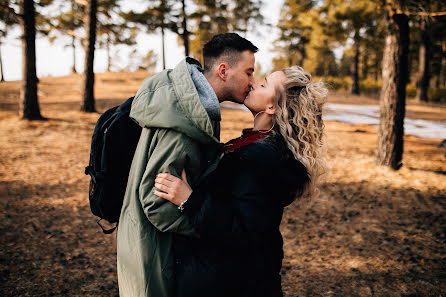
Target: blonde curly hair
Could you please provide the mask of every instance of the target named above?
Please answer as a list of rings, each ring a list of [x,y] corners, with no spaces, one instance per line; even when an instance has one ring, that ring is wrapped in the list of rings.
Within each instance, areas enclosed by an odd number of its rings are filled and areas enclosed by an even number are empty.
[[[277,110],[273,117],[273,121],[275,124],[275,132],[282,135],[288,148],[293,154],[295,159],[303,163],[308,172],[310,180],[305,187],[301,197],[309,198],[319,194],[317,186],[321,176],[326,170],[326,165],[323,154],[324,150],[324,124],[322,120],[322,107],[326,100],[328,91],[323,82],[313,82],[310,74],[301,67],[297,66],[293,66],[280,70],[285,74],[287,78],[285,82],[276,93]]]

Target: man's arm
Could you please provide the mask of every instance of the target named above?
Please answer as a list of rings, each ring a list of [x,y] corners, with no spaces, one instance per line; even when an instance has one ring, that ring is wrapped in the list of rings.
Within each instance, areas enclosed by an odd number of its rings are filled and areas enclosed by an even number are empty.
[[[188,236],[197,236],[197,233],[190,223],[188,217],[181,214],[177,207],[168,201],[161,198],[153,194],[154,184],[154,180],[159,172],[166,172],[179,177],[183,168],[187,168],[189,177],[196,178],[200,172],[200,157],[199,146],[195,141],[183,134],[170,129],[159,129],[155,138],[151,145],[155,147],[149,151],[149,157],[146,168],[139,186],[139,198],[144,212],[149,221],[159,230],[163,232],[173,232]]]

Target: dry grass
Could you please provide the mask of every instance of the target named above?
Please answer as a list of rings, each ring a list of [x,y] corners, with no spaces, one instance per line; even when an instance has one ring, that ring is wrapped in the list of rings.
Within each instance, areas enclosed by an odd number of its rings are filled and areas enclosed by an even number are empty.
[[[376,145],[376,131],[369,125],[353,125],[327,122],[328,159],[329,171],[321,188],[321,196],[308,203],[295,203],[286,209],[282,225],[285,255],[282,273],[285,296],[444,296],[446,292],[446,177],[446,149],[437,147],[440,141],[405,136],[404,168],[396,172],[374,164],[374,152]],[[78,111],[79,107],[81,84],[79,75],[57,78],[43,78],[39,86],[41,110],[47,121],[28,122],[18,119],[18,96],[19,82],[0,83],[0,221],[0,264],[0,296],[117,296],[115,235],[103,235],[95,223],[95,217],[90,213],[87,199],[88,177],[83,174],[83,169],[88,163],[90,138],[99,113],[85,114]],[[97,106],[100,111],[117,104],[135,93],[146,73],[106,73],[96,75],[96,88]],[[244,111],[223,109],[222,142],[239,136],[241,129],[250,126],[252,116]],[[437,120],[446,118],[445,107],[421,105],[410,102],[407,114],[413,117]],[[329,103],[372,104],[377,100],[364,97],[351,97],[340,94],[331,94]]]

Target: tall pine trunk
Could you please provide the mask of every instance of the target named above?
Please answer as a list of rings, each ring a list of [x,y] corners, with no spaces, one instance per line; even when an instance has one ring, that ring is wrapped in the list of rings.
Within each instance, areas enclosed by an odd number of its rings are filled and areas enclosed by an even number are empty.
[[[360,44],[359,39],[360,39],[358,30],[357,32],[356,30],[354,37],[354,43],[353,45],[354,55],[350,69],[351,77],[351,94],[359,95],[360,94],[359,87],[359,66]]]
[[[362,56],[362,62],[363,60],[362,67],[362,79],[366,79],[368,78],[369,70],[369,64],[368,66],[369,61],[368,60],[369,53],[366,48],[365,51]]]
[[[183,41],[185,50],[185,56],[189,56],[190,51],[189,42],[189,32],[187,28],[187,17],[185,9],[186,9],[185,2],[185,0],[182,0],[182,27],[183,31],[181,36],[182,36]]]
[[[110,72],[111,70],[111,58],[110,41],[111,43],[109,35],[107,34],[106,46],[107,58],[107,72]]]
[[[36,73],[36,62],[35,39],[36,34],[35,23],[35,9],[33,0],[21,0],[21,16],[19,19],[22,31],[22,37],[22,83],[20,93],[20,110],[21,118],[31,120],[38,120],[43,119],[40,113],[40,110],[38,102],[37,87],[38,81]]]
[[[379,78],[380,68],[381,64],[381,60],[378,57],[378,55],[375,51],[374,60],[374,78],[375,82],[378,82]]]
[[[428,24],[426,18],[422,18],[421,23],[420,33],[421,41],[419,49],[419,78],[417,82],[417,92],[416,97],[418,101],[422,101],[427,102],[428,100],[428,92],[430,77],[430,72],[429,67],[430,61],[430,45]]]
[[[164,28],[162,25],[161,29],[162,49],[162,56],[163,70],[166,69],[165,54],[165,39]]]
[[[81,105],[81,111],[88,112],[95,112],[94,85],[94,56],[96,36],[96,26],[97,20],[96,16],[97,8],[97,0],[89,0],[87,7],[87,19],[85,23],[85,26],[87,34],[87,39],[85,60],[84,75],[84,80],[83,101]]]
[[[442,41],[442,48],[441,65],[441,77],[442,75],[441,83],[442,87],[446,87],[446,41]]]
[[[0,81],[3,81],[1,82],[5,81],[4,77],[3,68],[2,62],[1,49],[1,41],[0,43]]]
[[[72,44],[71,44],[73,56],[73,60],[72,71],[71,69],[72,74],[76,74],[77,73],[76,68],[76,51],[75,40],[75,36],[72,36]]]
[[[395,14],[389,15],[388,22],[388,31],[385,41],[385,45],[382,68],[382,87],[380,97],[380,119],[377,148],[377,164],[389,166],[394,170],[398,170],[402,165],[404,127],[406,88],[408,71],[409,33],[408,16],[404,14]]]

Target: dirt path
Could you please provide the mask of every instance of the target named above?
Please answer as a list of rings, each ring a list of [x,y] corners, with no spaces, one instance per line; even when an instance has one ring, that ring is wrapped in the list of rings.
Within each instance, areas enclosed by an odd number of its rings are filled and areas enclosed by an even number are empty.
[[[321,189],[321,196],[308,203],[295,203],[287,208],[282,222],[285,256],[282,273],[284,296],[446,296],[446,149],[437,147],[440,141],[405,136],[404,168],[396,172],[374,165],[374,152],[376,144],[376,131],[369,125],[351,125],[327,122],[327,131],[329,172]],[[99,114],[85,114],[78,112],[80,89],[79,76],[42,79],[39,90],[42,114],[49,120],[40,122],[19,121],[17,115],[18,82],[0,83],[0,221],[0,296],[117,296],[115,236],[102,234],[89,210],[87,194],[88,178],[82,171],[88,160],[91,133]],[[97,75],[96,92],[98,107],[101,111],[122,101],[136,91],[146,73],[126,74],[108,74]],[[248,113],[236,110],[223,110],[222,141],[238,136],[242,128],[249,126],[252,118]],[[423,119],[446,119],[446,108],[413,104],[407,107]],[[330,102],[341,102],[333,95]],[[358,103],[357,98],[352,98],[350,103]]]

